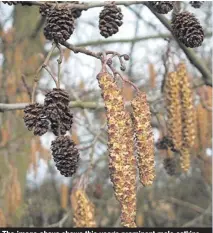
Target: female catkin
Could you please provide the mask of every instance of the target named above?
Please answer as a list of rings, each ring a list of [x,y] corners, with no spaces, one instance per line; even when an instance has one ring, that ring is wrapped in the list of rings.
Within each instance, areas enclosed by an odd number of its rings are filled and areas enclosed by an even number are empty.
[[[131,104],[133,109],[133,118],[135,137],[136,141],[137,153],[137,163],[140,175],[140,180],[141,182],[144,186],[152,184],[155,176],[154,167],[154,140],[151,125],[151,115],[149,107],[146,98],[146,94],[144,93],[140,93],[132,100]]]
[[[109,140],[108,144],[109,154],[109,164],[110,176],[113,186],[117,200],[121,203],[121,224],[126,227],[136,227],[135,223],[136,213],[136,163],[134,155],[133,129],[130,114],[125,111],[123,99],[121,92],[110,74],[103,72],[98,75],[98,79],[105,105],[107,119]]]
[[[166,102],[167,118],[168,136],[172,139],[174,146],[175,150],[180,150],[182,146],[182,127],[181,110],[180,89],[180,80],[177,76],[177,72],[172,72],[168,74],[168,75],[165,82],[165,98]]]

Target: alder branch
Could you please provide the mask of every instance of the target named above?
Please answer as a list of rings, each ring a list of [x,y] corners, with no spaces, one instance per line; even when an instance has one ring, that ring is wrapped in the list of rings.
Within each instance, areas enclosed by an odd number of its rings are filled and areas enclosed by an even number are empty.
[[[104,108],[104,104],[103,102],[85,101],[78,100],[76,101],[70,101],[69,106],[71,108],[79,108],[86,109],[84,108],[93,109],[102,109]],[[31,103],[16,103],[10,104],[0,103],[0,112],[10,111],[23,110],[26,106],[30,104]],[[149,103],[155,105],[157,101],[159,101],[160,96],[159,95],[154,97],[152,96],[148,96],[147,99]],[[130,103],[128,102],[126,102],[126,106],[130,105]]]
[[[145,4],[150,10],[161,22],[172,34],[175,39],[179,45],[182,50],[185,54],[189,61],[199,70],[202,75],[206,85],[212,86],[212,77],[211,72],[201,60],[202,59],[199,59],[193,49],[188,48],[181,43],[175,36],[173,33],[171,26],[171,25],[167,19],[166,18],[166,17],[154,11],[152,7],[146,2],[144,2],[144,6]]]
[[[93,109],[97,109],[104,108],[104,104],[103,103],[89,102],[73,101],[72,100],[69,104],[69,107],[72,108],[80,108],[85,109],[83,108]],[[23,110],[29,103],[22,103],[6,104],[0,103],[0,112],[11,111],[19,110]]]
[[[143,4],[150,9],[150,10],[161,22],[172,34],[190,62],[198,69],[203,76],[203,78],[205,81],[206,85],[208,85],[212,86],[212,78],[210,70],[206,67],[206,66],[197,56],[193,50],[188,48],[181,43],[173,34],[171,26],[168,20],[163,15],[156,13],[153,9],[148,3],[147,1],[116,1],[115,4],[117,5],[121,5],[128,6],[138,4]],[[102,7],[108,4],[107,2],[92,2],[90,3],[73,4],[67,3],[61,3],[60,6],[65,6],[69,8],[74,8],[78,9],[87,10],[91,8],[100,7]],[[78,47],[76,47],[72,45],[67,42],[64,42],[63,45],[69,49],[76,53],[83,53],[96,58],[100,59],[100,54],[95,53],[88,50],[84,48]],[[33,5],[37,5],[38,6],[43,4],[44,2],[33,1],[29,2]]]
[[[105,6],[109,4],[108,2],[91,2],[87,3],[87,2],[79,4],[67,3],[62,3],[58,2],[61,7],[66,6],[68,8],[74,8],[83,10],[87,10],[91,8],[101,7]],[[130,6],[130,5],[143,4],[144,1],[115,1],[116,6],[117,5]],[[34,1],[29,1],[32,5],[39,6],[45,3],[46,2]],[[52,5],[56,5],[54,1],[52,4]],[[50,3],[52,2],[47,2]]]
[[[160,39],[174,39],[172,35],[170,34],[159,34],[157,35],[152,35],[139,37],[135,37],[130,39],[118,39],[98,40],[94,40],[82,43],[75,44],[75,46],[79,46],[77,47],[83,46],[81,47],[90,46],[97,46],[110,44],[117,43],[134,43],[149,40],[155,39],[153,40]],[[205,35],[205,37],[211,37],[212,35],[212,33],[210,32],[206,32]]]
[[[75,46],[67,42],[62,42],[64,43],[60,43],[63,45],[67,48],[74,52],[75,53],[81,53],[94,57],[98,59],[100,59],[100,57],[101,53],[96,53],[89,50],[85,48]]]

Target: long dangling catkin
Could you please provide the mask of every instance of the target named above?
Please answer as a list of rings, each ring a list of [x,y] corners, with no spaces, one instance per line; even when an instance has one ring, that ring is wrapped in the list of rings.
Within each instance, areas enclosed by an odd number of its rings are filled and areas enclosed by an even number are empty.
[[[172,139],[174,146],[175,150],[180,150],[182,145],[182,127],[181,110],[180,89],[180,80],[177,76],[177,72],[172,72],[168,74],[168,75],[165,82],[165,95],[167,114],[167,118],[168,118],[167,122],[168,132],[168,136]]]
[[[183,143],[184,147],[188,148],[192,148],[195,140],[195,110],[193,104],[193,98],[189,80],[188,78],[185,64],[181,63],[180,65],[179,63],[177,70],[178,80],[180,80],[180,90],[181,102],[182,122],[182,126]]]
[[[0,227],[2,228],[7,226],[6,219],[4,214],[1,208],[0,210]]]
[[[74,217],[73,219],[75,227],[96,227],[95,216],[95,208],[94,206],[88,198],[84,190],[76,190],[74,194],[75,205],[73,209],[74,209]]]
[[[180,157],[180,166],[183,171],[186,172],[189,170],[190,166],[190,152],[188,148],[183,147],[180,152],[181,156]]]
[[[133,131],[131,118],[129,112],[128,114],[125,110],[122,94],[115,82],[110,74],[104,72],[99,74],[97,78],[99,82],[100,87],[102,91],[102,96],[104,100],[106,110],[108,129],[109,143],[108,141],[109,159],[109,164],[110,176],[113,186],[117,200],[121,203],[121,224],[126,227],[136,227],[135,221],[136,217],[136,161],[134,155],[134,150]]]
[[[152,184],[155,176],[154,165],[154,139],[151,126],[151,115],[148,103],[146,98],[146,94],[142,92],[142,93],[137,94],[137,96],[133,99],[131,103],[133,110],[133,118],[135,135],[137,150],[137,163],[140,175],[140,180],[141,182],[144,186]]]
[[[203,104],[199,104],[196,109],[196,120],[197,126],[196,124],[197,130],[197,138],[196,142],[199,146],[199,148],[205,148],[206,144],[207,146],[208,127],[207,110],[201,105]]]

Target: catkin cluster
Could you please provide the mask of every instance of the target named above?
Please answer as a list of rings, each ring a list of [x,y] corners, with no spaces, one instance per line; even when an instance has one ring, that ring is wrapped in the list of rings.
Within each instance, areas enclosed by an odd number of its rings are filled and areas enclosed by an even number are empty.
[[[95,216],[95,210],[94,206],[88,198],[85,192],[85,191],[80,189],[80,190],[75,191],[73,200],[75,201],[75,205],[72,203],[74,211],[74,217],[73,219],[75,227],[96,227]]]
[[[137,150],[137,163],[140,175],[140,180],[141,182],[144,186],[152,184],[155,176],[154,173],[154,140],[151,125],[151,115],[148,103],[147,102],[145,93],[140,93],[133,99],[131,103],[133,110],[133,120],[134,124],[135,138]]]
[[[166,102],[168,122],[168,134],[171,138],[174,144],[176,150],[180,151],[180,165],[183,171],[187,171],[190,166],[190,150],[193,146],[195,139],[195,112],[193,104],[193,97],[192,92],[187,74],[186,68],[185,64],[182,63],[177,66],[177,72],[173,72],[169,74],[166,80],[165,93]]]
[[[24,110],[24,120],[26,127],[30,130],[34,130],[34,135],[38,135],[40,136],[46,133],[48,130],[58,137],[52,142],[51,147],[53,158],[55,162],[56,167],[62,175],[66,176],[64,177],[72,176],[76,171],[79,159],[79,153],[74,143],[69,136],[64,136],[66,132],[70,130],[72,126],[73,120],[73,115],[70,111],[69,106],[69,95],[66,91],[59,88],[53,88],[53,90],[47,92],[44,101],[44,105],[36,103],[31,104],[26,106]]]
[[[100,73],[97,78],[98,78],[99,84],[102,91],[102,96],[104,100],[106,111],[108,127],[109,143],[108,141],[109,157],[109,167],[111,180],[113,184],[114,189],[116,198],[120,202],[121,206],[121,224],[126,227],[136,227],[135,223],[136,211],[136,162],[134,154],[133,129],[130,114],[125,111],[123,99],[121,92],[114,81],[112,76],[107,73]]]

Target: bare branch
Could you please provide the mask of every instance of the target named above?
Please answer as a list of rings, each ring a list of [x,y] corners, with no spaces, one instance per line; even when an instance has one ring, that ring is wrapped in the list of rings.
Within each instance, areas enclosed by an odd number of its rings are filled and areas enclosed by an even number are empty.
[[[76,101],[70,101],[69,106],[71,108],[79,108],[86,109],[84,108],[93,109],[102,109],[104,108],[104,104],[103,102],[85,101],[78,100]],[[0,112],[11,111],[19,110],[23,110],[29,103],[20,103],[8,104],[0,103]],[[160,96],[159,95],[154,97],[152,96],[148,96],[148,99],[147,97],[149,103],[154,105],[158,101],[159,101]],[[127,102],[126,101],[126,106],[127,106],[131,103]]]
[[[197,56],[193,50],[193,49],[188,48],[185,46],[173,35],[173,36],[176,40],[180,47],[183,51],[189,60],[200,72],[203,76],[204,81],[205,79],[205,84],[208,85],[212,86],[212,76],[210,71],[202,61]],[[156,13],[148,3],[144,3],[150,10],[161,22],[169,31],[173,34],[173,32],[170,24],[168,20],[163,15]]]

